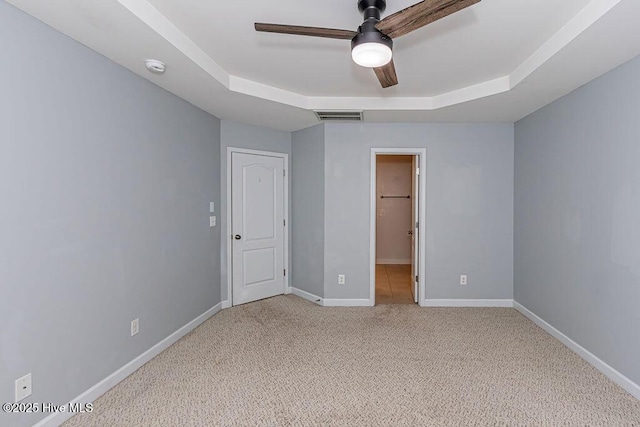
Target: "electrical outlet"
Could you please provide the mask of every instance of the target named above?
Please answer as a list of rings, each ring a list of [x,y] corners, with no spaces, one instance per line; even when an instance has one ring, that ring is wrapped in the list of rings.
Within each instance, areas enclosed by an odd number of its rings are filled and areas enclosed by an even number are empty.
[[[139,333],[139,318],[137,318],[131,321],[131,336],[133,336]]]
[[[216,216],[210,216],[210,227],[215,227],[216,225]]]
[[[338,277],[338,284],[343,285],[346,283],[346,278],[344,274],[339,274]]]
[[[465,286],[467,285],[467,275],[460,275],[460,285]]]
[[[16,403],[24,399],[32,394],[32,382],[31,373],[28,374],[20,378],[15,381],[15,401]]]

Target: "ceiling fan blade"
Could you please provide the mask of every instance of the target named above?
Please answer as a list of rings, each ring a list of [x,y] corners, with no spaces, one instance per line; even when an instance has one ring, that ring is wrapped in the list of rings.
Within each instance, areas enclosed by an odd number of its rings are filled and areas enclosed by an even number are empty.
[[[389,63],[381,67],[374,68],[374,71],[380,83],[383,88],[387,88],[398,84],[398,80],[393,59]]]
[[[391,38],[397,38],[433,22],[480,2],[482,0],[425,0],[386,17],[374,26],[380,31]]]
[[[273,24],[259,23],[255,23],[255,31],[287,34],[309,36],[338,39],[352,40],[357,34],[355,31],[336,29],[300,26]]]

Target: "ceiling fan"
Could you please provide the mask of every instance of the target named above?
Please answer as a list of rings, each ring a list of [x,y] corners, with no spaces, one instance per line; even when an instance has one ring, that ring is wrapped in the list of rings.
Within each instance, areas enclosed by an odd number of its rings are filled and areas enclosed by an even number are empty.
[[[373,69],[383,89],[399,84],[392,56],[393,39],[407,34],[428,24],[473,5],[482,0],[425,0],[408,7],[381,20],[381,14],[386,8],[386,0],[358,0],[358,10],[364,15],[364,21],[357,31],[301,26],[260,23],[255,23],[255,31],[351,40],[352,58],[356,64]]]

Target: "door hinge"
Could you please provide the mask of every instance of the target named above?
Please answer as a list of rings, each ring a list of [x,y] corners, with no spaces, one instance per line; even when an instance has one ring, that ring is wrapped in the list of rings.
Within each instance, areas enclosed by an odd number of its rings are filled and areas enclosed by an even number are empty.
[[[283,169],[283,176],[286,176],[286,170]]]
[[[415,224],[415,228],[418,229],[419,227],[419,222],[416,222]]]
[[[419,177],[420,173],[420,168],[418,168],[420,167],[416,168],[416,175],[418,175]]]
[[[286,226],[286,219],[284,219],[283,222],[283,226]]]
[[[419,282],[419,279],[417,274],[415,277],[415,282]]]
[[[284,269],[284,276],[286,276],[286,269]]]

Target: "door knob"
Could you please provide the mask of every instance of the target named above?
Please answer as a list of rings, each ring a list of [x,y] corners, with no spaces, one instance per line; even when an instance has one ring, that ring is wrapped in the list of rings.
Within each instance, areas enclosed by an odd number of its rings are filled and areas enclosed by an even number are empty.
[[[410,235],[413,235],[413,231],[408,231],[409,236]]]
[[[240,240],[241,238],[241,236],[237,234],[233,237],[237,240]]]

